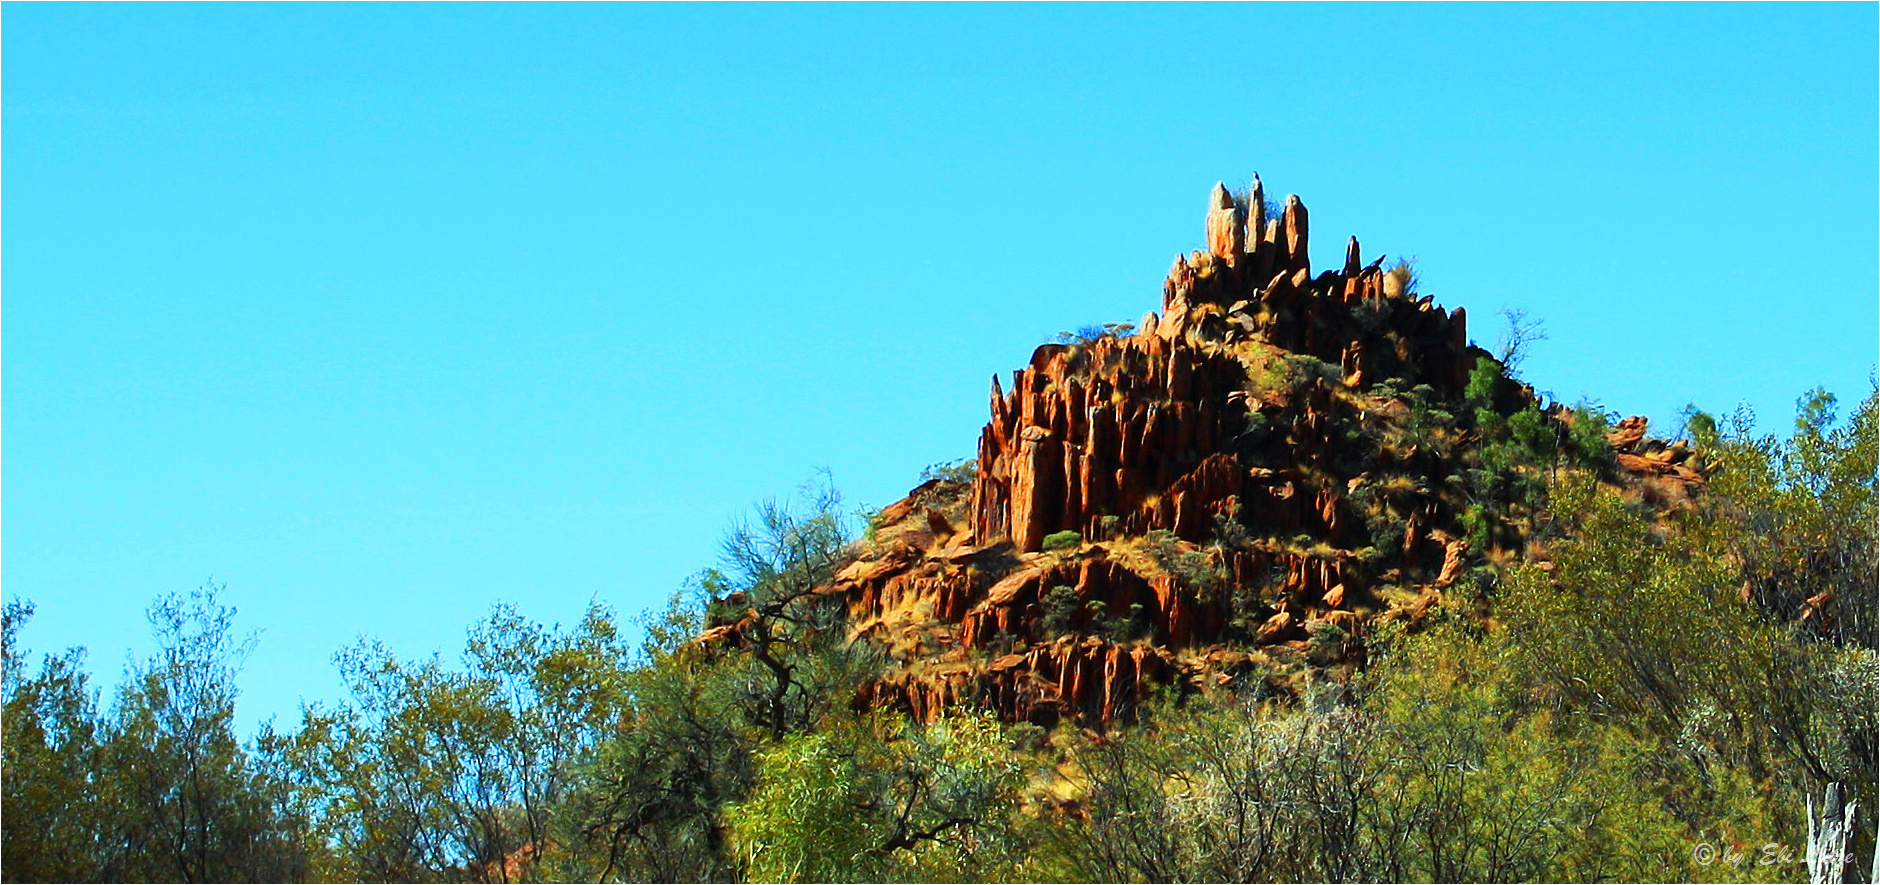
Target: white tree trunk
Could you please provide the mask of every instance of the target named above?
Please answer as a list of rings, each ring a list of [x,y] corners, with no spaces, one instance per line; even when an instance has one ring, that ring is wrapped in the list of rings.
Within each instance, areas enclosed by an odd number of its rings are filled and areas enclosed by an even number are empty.
[[[1818,885],[1841,882],[1847,861],[1848,843],[1853,827],[1856,803],[1843,801],[1843,787],[1837,782],[1828,786],[1818,815],[1811,798],[1808,802],[1808,837],[1805,854],[1811,883]],[[1875,882],[1880,884],[1880,851],[1876,851]]]

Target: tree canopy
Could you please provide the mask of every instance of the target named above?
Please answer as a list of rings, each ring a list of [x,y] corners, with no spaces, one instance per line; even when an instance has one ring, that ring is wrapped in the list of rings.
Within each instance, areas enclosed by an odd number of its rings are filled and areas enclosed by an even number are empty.
[[[850,517],[825,479],[793,500],[765,502],[726,535],[722,560],[633,624],[597,602],[577,625],[539,625],[507,605],[468,629],[460,655],[403,660],[369,639],[334,655],[350,695],[244,740],[234,732],[237,674],[251,647],[213,586],[159,598],[148,611],[159,650],[101,699],[79,649],[34,657],[22,644],[34,605],[16,598],[4,606],[2,875],[10,881],[707,881],[1245,881],[1784,880],[1807,874],[1801,863],[1759,863],[1764,845],[1801,849],[1810,799],[1835,784],[1853,801],[1853,856],[1873,852],[1876,769],[1876,396],[1843,421],[1825,390],[1802,396],[1791,434],[1755,434],[1749,415],[1686,414],[1689,435],[1708,463],[1709,487],[1688,509],[1653,507],[1602,478],[1591,409],[1559,433],[1497,406],[1498,367],[1485,361],[1470,385],[1477,426],[1492,438],[1476,481],[1485,508],[1516,499],[1548,513],[1547,555],[1496,572],[1477,606],[1440,611],[1415,633],[1379,623],[1358,676],[1278,693],[1249,684],[1177,687],[1108,734],[1003,723],[967,703],[926,721],[856,703],[855,689],[878,673],[887,651],[850,631],[843,600],[823,591],[856,550]]]

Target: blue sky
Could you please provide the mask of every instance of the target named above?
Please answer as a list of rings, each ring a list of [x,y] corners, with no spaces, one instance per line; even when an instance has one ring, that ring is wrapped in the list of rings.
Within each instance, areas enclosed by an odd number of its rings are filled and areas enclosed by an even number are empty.
[[[341,692],[329,656],[363,633],[408,656],[460,650],[464,628],[503,600],[541,621],[575,621],[591,597],[633,612],[656,604],[714,557],[723,528],[759,498],[786,493],[824,465],[856,506],[894,501],[928,464],[972,454],[990,383],[1055,332],[1152,310],[1174,254],[1199,247],[1209,187],[1260,173],[1272,191],[1299,193],[1312,211],[1315,265],[1336,264],[1351,233],[1367,254],[1417,255],[1426,293],[1469,310],[1474,338],[1492,344],[1500,307],[1524,308],[1548,327],[1523,372],[1538,388],[1666,423],[1687,401],[1725,412],[1744,401],[1780,430],[1800,392],[1821,384],[1857,404],[1877,361],[1876,6],[1872,4],[1365,5],[77,5],[12,3],[0,11],[4,301],[0,301],[0,547],[5,594],[40,606],[23,640],[38,652],[83,644],[102,683],[149,647],[143,609],[154,596],[216,580],[261,641],[244,675],[243,726]]]

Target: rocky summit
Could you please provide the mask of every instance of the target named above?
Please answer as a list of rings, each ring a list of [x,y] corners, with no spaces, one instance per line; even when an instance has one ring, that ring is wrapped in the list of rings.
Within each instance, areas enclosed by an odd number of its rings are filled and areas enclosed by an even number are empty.
[[[896,705],[929,720],[950,705],[988,706],[1009,720],[1052,726],[1065,719],[1096,730],[1128,718],[1159,686],[1184,691],[1255,680],[1280,693],[1310,679],[1343,680],[1364,663],[1367,636],[1386,621],[1414,629],[1437,607],[1466,608],[1482,570],[1546,554],[1535,528],[1545,516],[1483,478],[1487,447],[1474,410],[1533,415],[1538,432],[1565,439],[1576,415],[1506,376],[1492,354],[1470,343],[1464,309],[1447,310],[1416,292],[1413,267],[1364,259],[1357,238],[1348,240],[1343,266],[1314,274],[1308,255],[1308,213],[1296,195],[1271,211],[1258,179],[1239,195],[1217,184],[1205,213],[1205,250],[1175,258],[1156,311],[1133,326],[1040,346],[1006,386],[995,376],[976,460],[919,486],[873,519],[868,537],[826,591],[847,601],[853,635],[878,640],[893,658],[889,671],[861,689],[858,703]],[[1604,436],[1603,477],[1662,507],[1676,506],[1705,475],[1689,446],[1646,438],[1644,420],[1634,417]]]

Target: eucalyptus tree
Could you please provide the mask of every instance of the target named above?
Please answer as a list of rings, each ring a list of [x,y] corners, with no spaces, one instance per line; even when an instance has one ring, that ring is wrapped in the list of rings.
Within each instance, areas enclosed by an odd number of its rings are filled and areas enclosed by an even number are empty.
[[[380,643],[363,641],[335,656],[353,694],[348,705],[308,708],[299,734],[283,740],[283,751],[300,777],[299,800],[337,854],[333,876],[379,881],[475,880],[498,881],[541,876],[558,861],[551,826],[571,794],[579,762],[618,727],[622,715],[626,650],[610,610],[595,604],[573,629],[544,628],[503,605],[469,631],[461,669],[446,668],[441,657],[402,662]]]
[[[96,696],[88,685],[83,648],[44,657],[36,672],[29,672],[28,652],[18,644],[19,633],[35,612],[35,605],[26,599],[7,600],[0,618],[0,692],[5,698],[0,713],[0,857],[0,877],[8,881],[89,881],[101,877],[97,780],[100,757]]]

